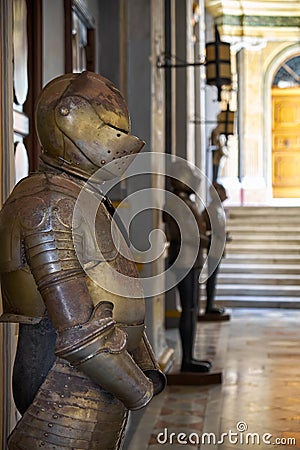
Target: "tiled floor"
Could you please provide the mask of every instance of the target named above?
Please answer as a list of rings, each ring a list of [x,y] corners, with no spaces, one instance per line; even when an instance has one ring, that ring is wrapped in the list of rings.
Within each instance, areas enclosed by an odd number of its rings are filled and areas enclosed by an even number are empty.
[[[236,309],[231,311],[231,321],[220,323],[198,323],[196,355],[201,358],[211,357],[214,370],[223,369],[223,381],[221,385],[199,386],[168,386],[164,393],[155,398],[147,408],[130,442],[127,446],[128,450],[193,449],[210,450],[236,450],[251,449],[264,450],[286,448],[300,449],[300,310],[291,310]],[[174,345],[178,342],[178,330],[171,330],[169,336]]]

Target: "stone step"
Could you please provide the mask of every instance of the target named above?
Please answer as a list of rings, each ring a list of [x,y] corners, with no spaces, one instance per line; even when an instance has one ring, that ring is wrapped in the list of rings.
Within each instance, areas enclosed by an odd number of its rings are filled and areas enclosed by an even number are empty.
[[[254,274],[263,274],[261,273],[270,274],[300,274],[300,265],[296,264],[270,264],[248,263],[243,265],[227,262],[225,257],[222,261],[220,268],[220,274],[224,273],[225,274],[233,274],[233,276],[237,276],[237,274],[245,273]]]
[[[300,286],[289,285],[283,286],[273,285],[255,285],[255,286],[243,284],[238,284],[233,284],[221,285],[217,284],[216,295],[218,296],[229,295],[240,296],[240,297],[249,295],[258,297],[260,296],[265,297],[263,296],[271,297],[269,296],[280,297],[295,297],[299,296],[300,301]]]
[[[292,227],[300,227],[300,217],[290,218],[289,217],[288,222],[286,218],[277,219],[270,217],[246,217],[242,219],[235,219],[231,218],[228,220],[226,222],[227,227],[236,226],[250,226],[256,229],[261,227],[265,227],[267,226],[280,228],[285,226]]]
[[[253,216],[262,216],[289,217],[297,215],[300,215],[300,206],[290,207],[285,207],[275,206],[277,207],[267,206],[263,207],[259,206],[255,207],[256,206],[250,207],[242,207],[244,206],[238,207],[233,206],[226,209],[230,216],[236,217]]]
[[[231,243],[236,245],[245,244],[257,244],[261,245],[266,244],[268,247],[271,243],[273,245],[277,244],[284,245],[300,245],[300,233],[297,235],[281,235],[275,236],[270,233],[269,235],[263,234],[258,235],[251,233],[247,234],[231,234],[232,241],[226,245],[231,245]]]
[[[226,253],[226,257],[222,259],[222,264],[232,263],[239,264],[243,266],[253,262],[263,264],[286,264],[293,265],[300,264],[300,255],[292,254],[294,255],[284,254],[272,254],[265,252],[257,254],[232,253],[232,251],[230,255],[227,251]]]
[[[277,307],[300,308],[300,207],[231,207],[228,212],[227,229],[233,241],[227,243],[225,256],[221,262],[220,271],[217,280],[216,298],[215,302],[223,306],[266,307]],[[205,286],[201,285],[201,298],[205,299]]]
[[[278,274],[280,273],[271,274],[264,273],[254,274],[248,273],[238,274],[238,284],[244,284],[254,286],[263,284],[264,285],[280,285],[278,286],[287,285],[300,285],[300,275],[294,274]],[[234,284],[237,280],[237,274],[233,273],[228,274],[224,273],[220,273],[218,277],[218,286],[226,284]]]
[[[233,234],[251,234],[255,233],[265,235],[263,234],[285,235],[291,235],[298,236],[300,232],[300,225],[293,225],[293,226],[282,224],[272,224],[274,225],[261,224],[256,226],[254,225],[248,225],[243,223],[241,224],[236,224],[229,222],[227,225],[227,231]]]
[[[258,255],[259,254],[268,252],[268,254],[279,254],[284,255],[282,254],[295,255],[300,255],[300,245],[294,244],[275,244],[270,243],[269,245],[266,243],[236,243],[233,241],[226,244],[226,252],[228,256],[238,253],[241,254],[254,254]]]
[[[300,299],[297,297],[282,297],[278,298],[265,296],[258,297],[249,295],[249,296],[225,296],[218,296],[215,303],[218,305],[228,307],[238,307],[269,308],[279,308],[296,309],[300,309]],[[201,299],[200,302],[201,305]]]
[[[296,217],[300,215],[300,208],[284,208],[284,210],[279,208],[278,209],[268,208],[256,208],[258,209],[253,208],[250,212],[248,208],[241,209],[233,207],[231,208],[225,208],[225,212],[227,217],[272,217],[276,219],[285,218],[291,218]]]
[[[251,222],[251,223],[274,224],[278,224],[283,225],[281,224],[289,225],[293,224],[299,225],[300,219],[300,212],[294,215],[286,216],[274,216],[270,214],[245,216],[247,215],[237,215],[230,213],[227,217],[227,221],[230,223],[247,223]]]

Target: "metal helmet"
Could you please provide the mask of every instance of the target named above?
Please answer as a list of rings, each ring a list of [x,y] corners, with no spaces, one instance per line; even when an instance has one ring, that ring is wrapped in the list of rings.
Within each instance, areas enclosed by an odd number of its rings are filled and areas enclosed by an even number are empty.
[[[53,80],[45,86],[39,97],[36,108],[36,124],[37,132],[42,148],[41,159],[50,165],[83,178],[87,179],[96,172],[99,182],[111,179],[122,174],[131,162],[134,154],[138,153],[145,143],[129,133],[130,129],[130,121],[127,107],[124,99],[121,94],[109,80],[97,74],[88,71],[77,74],[69,74],[63,75]],[[99,168],[104,168],[98,172]]]
[[[198,174],[195,170],[191,164],[184,160],[180,160],[175,162],[171,164],[171,171],[170,169],[171,177],[171,184],[174,190],[178,192],[184,192],[191,193],[196,192],[199,186],[201,180]]]

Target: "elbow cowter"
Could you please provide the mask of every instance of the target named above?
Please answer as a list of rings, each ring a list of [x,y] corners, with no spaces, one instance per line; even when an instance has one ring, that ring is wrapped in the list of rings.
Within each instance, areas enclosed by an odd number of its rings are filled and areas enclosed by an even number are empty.
[[[151,399],[153,395],[153,383],[143,372],[135,362],[126,349],[126,333],[118,328],[112,318],[112,313],[113,305],[109,302],[100,302],[95,308],[93,313],[88,322],[64,331],[60,335],[58,339],[56,355],[65,359],[89,376],[92,380],[114,395],[130,410],[136,410],[145,406]]]
[[[128,352],[127,347],[127,334],[117,326],[112,317],[113,303],[101,300],[95,307],[87,285],[86,274],[80,264],[75,251],[72,233],[71,213],[65,216],[65,210],[72,211],[73,205],[72,201],[63,202],[59,193],[59,199],[54,202],[51,194],[48,200],[46,209],[41,220],[34,224],[30,223],[23,226],[24,256],[33,275],[37,286],[45,304],[50,318],[58,334],[56,349],[56,355],[66,360],[75,367],[86,374],[89,378],[118,399],[129,409],[135,410],[143,407],[150,401],[153,395],[153,383],[144,373]]]
[[[50,317],[58,333],[56,355],[66,360],[90,377],[93,381],[115,396],[129,409],[134,410],[144,407],[151,399],[153,395],[153,384],[135,362],[126,349],[127,339],[126,333],[117,327],[112,317],[113,303],[104,301],[94,306],[87,287],[85,274],[77,261],[71,239],[70,233],[56,232],[38,234],[26,238],[26,254],[39,289],[46,305]]]

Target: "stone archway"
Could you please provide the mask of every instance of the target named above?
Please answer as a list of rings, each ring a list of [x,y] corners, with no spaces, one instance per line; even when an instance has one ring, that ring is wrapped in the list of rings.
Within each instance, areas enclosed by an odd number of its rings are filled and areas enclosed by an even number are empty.
[[[300,161],[300,90],[299,86],[300,76],[298,75],[300,67],[300,56],[297,54],[283,63],[279,68],[275,74],[272,85],[272,176],[273,198],[300,198],[300,175],[299,171]]]
[[[264,109],[265,113],[264,118],[264,144],[263,142],[264,154],[263,158],[264,166],[264,172],[268,190],[270,193],[270,197],[273,198],[272,187],[272,94],[272,82],[276,73],[283,63],[293,57],[300,54],[300,44],[294,44],[286,47],[279,52],[277,52],[269,62],[264,76]]]

